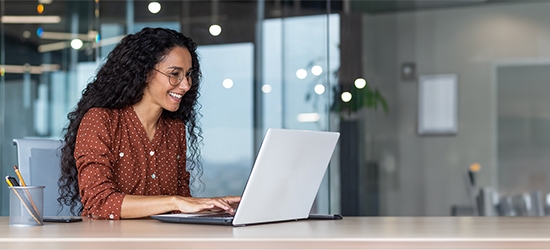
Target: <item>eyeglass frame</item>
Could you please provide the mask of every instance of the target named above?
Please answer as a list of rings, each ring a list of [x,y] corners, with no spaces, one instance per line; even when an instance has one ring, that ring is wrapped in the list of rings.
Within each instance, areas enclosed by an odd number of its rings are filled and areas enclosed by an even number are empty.
[[[191,76],[194,70],[192,69],[187,72],[188,73],[183,74],[183,69],[179,68],[173,68],[171,72],[173,72],[177,70],[179,70],[182,72],[183,76],[175,85],[171,83],[171,78],[175,78],[176,76],[165,73],[155,68],[152,69],[162,74],[168,77],[169,83],[170,85],[175,87],[180,85],[184,78],[188,78],[187,80],[191,87],[192,85],[192,78]],[[191,78],[191,82],[190,80],[189,78]]]

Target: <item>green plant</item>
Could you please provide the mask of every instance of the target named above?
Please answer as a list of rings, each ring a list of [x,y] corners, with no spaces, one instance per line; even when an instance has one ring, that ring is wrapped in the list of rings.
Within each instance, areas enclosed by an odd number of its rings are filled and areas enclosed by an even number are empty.
[[[386,114],[388,111],[388,105],[384,97],[377,88],[371,88],[367,82],[364,87],[360,89],[354,86],[352,86],[345,88],[341,85],[335,86],[333,89],[334,96],[333,98],[333,102],[331,106],[331,111],[337,112],[341,115],[345,114],[350,115],[357,112],[363,108],[377,110],[380,106]],[[345,91],[351,94],[351,99],[347,102],[343,101],[342,95]]]

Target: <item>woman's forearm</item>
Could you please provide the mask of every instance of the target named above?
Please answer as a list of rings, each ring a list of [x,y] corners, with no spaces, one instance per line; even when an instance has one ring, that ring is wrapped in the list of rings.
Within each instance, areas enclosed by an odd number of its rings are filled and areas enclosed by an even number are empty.
[[[234,213],[234,208],[240,201],[240,197],[235,196],[231,196],[207,198],[200,198],[176,196],[148,196],[126,195],[123,200],[121,211],[121,218],[123,219],[148,217],[146,216],[174,211],[178,211],[184,213],[216,212],[223,211],[230,213]]]
[[[121,219],[140,218],[145,217],[156,214],[160,214],[173,211],[178,210],[174,203],[175,196],[146,196],[130,195],[126,195],[123,200],[122,204],[121,213]]]

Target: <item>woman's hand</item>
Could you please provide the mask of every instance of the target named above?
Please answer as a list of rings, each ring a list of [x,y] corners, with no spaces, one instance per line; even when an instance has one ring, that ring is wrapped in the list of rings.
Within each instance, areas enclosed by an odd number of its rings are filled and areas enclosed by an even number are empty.
[[[183,213],[192,213],[225,212],[233,214],[242,197],[236,196],[232,196],[208,198],[198,198],[178,196],[148,196],[126,195],[122,204],[121,218],[140,218],[156,214],[160,214],[173,211],[179,211]]]
[[[183,213],[193,213],[216,212],[220,212],[224,211],[233,214],[236,208],[240,201],[241,197],[237,196],[231,196],[208,198],[201,198],[187,197],[175,196],[174,203],[177,209],[178,210]]]

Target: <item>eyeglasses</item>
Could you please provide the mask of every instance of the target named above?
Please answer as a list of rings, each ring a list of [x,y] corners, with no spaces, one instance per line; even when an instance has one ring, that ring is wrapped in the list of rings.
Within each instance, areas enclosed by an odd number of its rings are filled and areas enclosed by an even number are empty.
[[[185,77],[187,80],[188,84],[192,85],[192,81],[191,77],[193,72],[193,70],[189,70],[187,73],[183,73],[183,70],[178,68],[174,68],[169,74],[162,72],[155,68],[152,68],[156,71],[168,77],[169,81],[169,84],[173,86],[178,86],[182,81]]]

